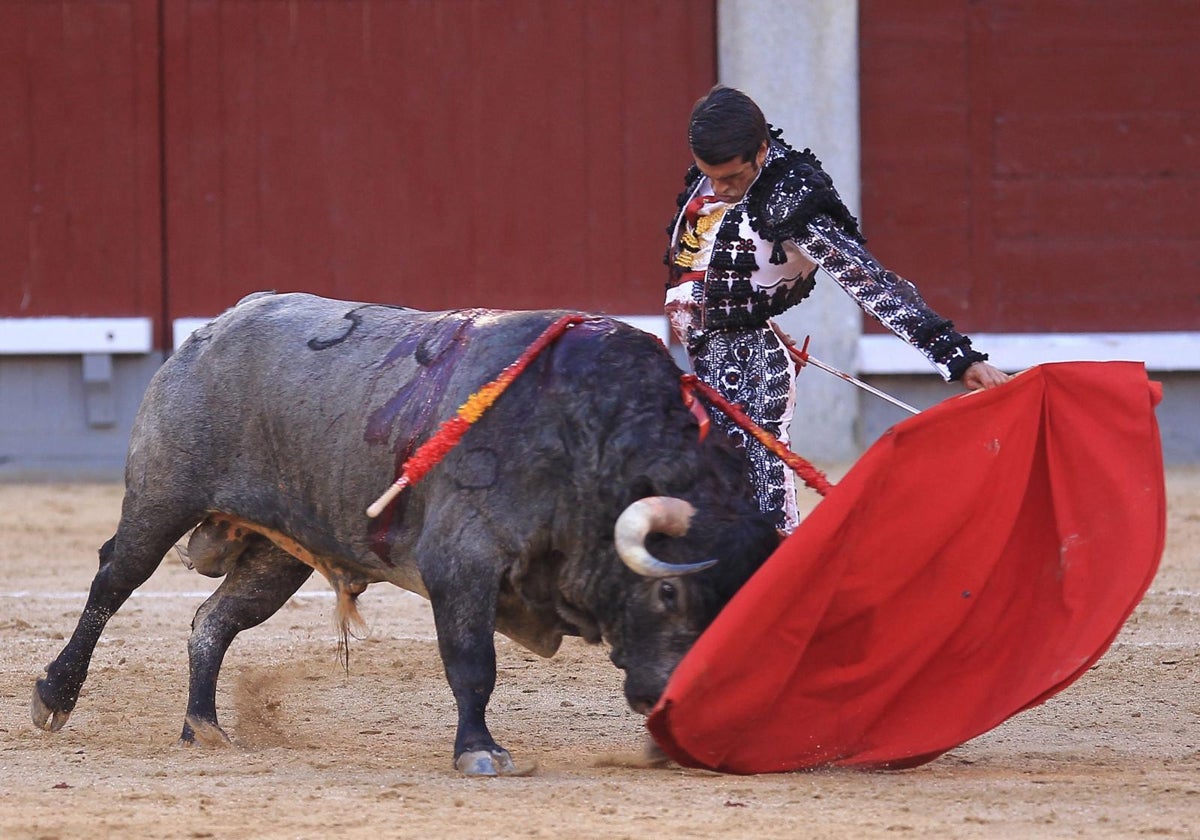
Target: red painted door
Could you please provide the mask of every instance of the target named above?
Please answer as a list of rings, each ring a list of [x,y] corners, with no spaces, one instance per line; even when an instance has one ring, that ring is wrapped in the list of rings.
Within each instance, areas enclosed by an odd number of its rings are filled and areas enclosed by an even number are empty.
[[[562,307],[625,313],[661,311],[664,233],[688,158],[685,130],[689,106],[715,79],[714,0],[662,0],[638,3],[585,0],[109,0],[0,2],[0,316],[140,315],[154,317],[159,344],[169,347],[172,318],[216,314],[252,290],[271,288],[400,303],[418,307]]]
[[[160,313],[162,292],[156,3],[151,0],[78,1],[74,2],[0,2],[0,317],[86,316],[155,316]]]
[[[713,3],[681,0],[651,3],[538,0],[419,2],[184,2],[165,3],[166,157],[170,313],[174,316],[213,314],[254,289],[299,290],[434,309],[476,306],[515,308],[560,307],[627,313],[661,311],[665,228],[687,159],[685,124],[691,104],[715,79]]]
[[[936,308],[969,332],[1200,330],[1200,106],[1200,3],[1129,0],[997,1],[930,0],[914,3],[860,0],[863,221],[869,245],[885,264],[913,280]]]

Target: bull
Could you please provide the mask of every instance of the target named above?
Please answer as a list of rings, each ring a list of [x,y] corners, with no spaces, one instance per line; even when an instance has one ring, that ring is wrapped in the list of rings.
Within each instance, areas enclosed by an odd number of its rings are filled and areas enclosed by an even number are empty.
[[[387,581],[430,599],[439,651],[458,712],[453,764],[466,775],[515,773],[512,757],[491,736],[484,717],[496,678],[494,635],[498,631],[539,655],[552,656],[566,635],[608,645],[612,662],[625,673],[624,694],[632,709],[646,714],[691,643],[778,544],[777,532],[756,507],[743,454],[718,433],[704,436],[680,396],[680,372],[658,339],[612,319],[594,316],[573,327],[531,363],[424,480],[407,489],[374,520],[364,512],[422,442],[471,395],[535,340],[563,312],[470,310],[430,312],[296,294],[260,293],[249,297],[197,332],[155,372],[134,422],[125,471],[125,494],[116,533],[99,549],[100,565],[73,635],[33,691],[32,716],[37,727],[57,732],[77,704],[95,646],[108,620],[190,530],[187,560],[197,571],[224,579],[195,614],[188,646],[190,679],[182,743],[227,738],[217,720],[216,687],[223,656],[238,633],[270,618],[317,569],[333,586],[342,631],[357,618],[354,600],[371,583]]]

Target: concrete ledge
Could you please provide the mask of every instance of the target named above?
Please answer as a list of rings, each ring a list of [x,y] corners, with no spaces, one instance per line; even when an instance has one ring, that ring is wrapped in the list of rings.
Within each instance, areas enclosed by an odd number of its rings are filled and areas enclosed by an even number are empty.
[[[970,336],[976,348],[988,354],[992,363],[1006,372],[1015,372],[1042,363],[1068,361],[1107,361],[1124,360],[1141,361],[1152,371],[1200,371],[1200,332],[1164,332],[1132,333],[1060,333],[1000,334],[974,333]],[[861,336],[858,342],[858,372],[870,375],[891,375],[929,373],[933,368],[924,356],[905,342],[893,335],[872,334]]]
[[[145,317],[96,318],[46,317],[42,318],[0,318],[0,355],[72,355],[102,353],[111,354],[143,354],[152,351],[152,319]]]

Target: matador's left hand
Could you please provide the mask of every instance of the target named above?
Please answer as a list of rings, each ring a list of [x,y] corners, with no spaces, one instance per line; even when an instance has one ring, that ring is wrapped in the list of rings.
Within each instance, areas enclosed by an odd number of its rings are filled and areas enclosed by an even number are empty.
[[[980,361],[973,364],[966,370],[961,379],[964,385],[970,390],[986,390],[1008,382],[1012,377],[988,363]]]

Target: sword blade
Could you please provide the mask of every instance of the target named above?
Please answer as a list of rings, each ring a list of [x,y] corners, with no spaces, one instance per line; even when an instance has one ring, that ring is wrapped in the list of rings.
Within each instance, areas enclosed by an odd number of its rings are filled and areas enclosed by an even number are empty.
[[[852,376],[833,367],[806,353],[803,363],[811,364],[848,382],[914,415],[920,413],[918,409]],[[793,351],[794,356],[800,355]]]
[[[802,351],[796,349],[794,340],[773,321],[767,321],[788,352],[801,368],[807,364],[811,364],[852,384],[914,415],[920,413],[918,409],[862,381],[857,378],[819,360],[808,353],[808,339],[806,338]]]

